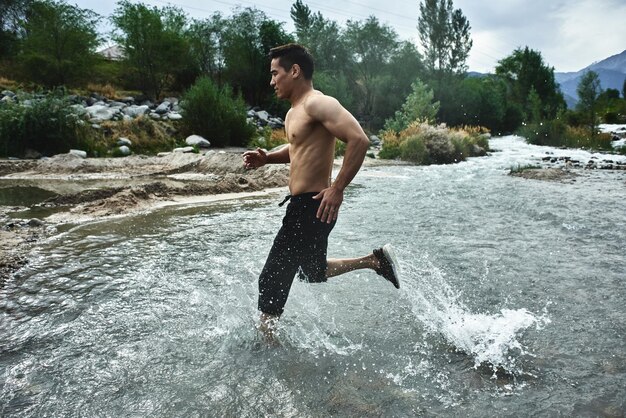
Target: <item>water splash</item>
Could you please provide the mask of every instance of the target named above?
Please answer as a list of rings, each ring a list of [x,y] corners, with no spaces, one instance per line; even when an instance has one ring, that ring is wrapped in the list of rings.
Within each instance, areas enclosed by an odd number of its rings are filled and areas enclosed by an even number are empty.
[[[474,313],[460,300],[459,295],[447,282],[443,272],[425,257],[417,262],[402,262],[404,280],[403,284],[404,294],[409,300],[412,312],[431,332],[440,334],[459,351],[463,352],[474,358],[474,368],[486,365],[493,370],[493,378],[497,378],[496,373],[501,371],[514,376],[525,374],[521,362],[521,358],[533,355],[522,342],[521,337],[526,330],[533,326],[539,329],[550,321],[545,313],[541,316],[536,316],[525,308],[513,309],[501,309],[496,313]]]

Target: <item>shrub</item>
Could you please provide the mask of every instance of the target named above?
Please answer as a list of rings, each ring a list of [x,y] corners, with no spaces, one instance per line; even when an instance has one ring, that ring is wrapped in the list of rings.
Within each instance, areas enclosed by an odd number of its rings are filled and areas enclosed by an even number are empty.
[[[182,127],[186,134],[198,134],[208,139],[215,147],[222,147],[230,145],[237,146],[243,146],[248,144],[254,133],[254,127],[248,124],[246,120],[246,107],[242,97],[234,97],[231,89],[228,85],[220,88],[214,84],[210,78],[201,77],[184,95],[181,101],[181,105],[183,117]]]
[[[395,159],[400,158],[401,151],[400,148],[400,144],[401,142],[397,134],[392,130],[388,130],[381,133],[382,145],[381,149],[379,153],[379,158],[384,159]]]
[[[413,162],[419,164],[427,164],[429,159],[428,155],[428,151],[426,147],[421,136],[415,135],[406,138],[400,145],[399,149],[400,151],[400,158],[404,160]]]
[[[546,121],[539,123],[528,124],[519,129],[517,133],[526,139],[529,143],[537,145],[543,145],[559,147],[582,148],[604,150],[612,150],[610,134],[603,133],[592,135],[587,127],[572,127],[557,119],[558,120]]]
[[[563,139],[567,125],[559,119],[556,120],[525,124],[517,130],[517,134],[527,139],[527,142],[536,145],[560,146],[563,145]]]
[[[398,133],[392,130],[385,131],[381,134],[383,145],[378,157],[385,159],[399,158],[419,164],[444,164],[462,161],[471,156],[484,155],[488,149],[488,138],[486,129],[481,127],[464,127],[460,129],[449,129],[444,126],[432,126],[425,123],[413,122],[405,129]]]
[[[96,145],[104,149],[117,149],[116,144],[119,138],[124,137],[129,139],[132,143],[131,149],[134,153],[141,154],[155,154],[161,151],[169,151],[176,146],[176,140],[172,135],[171,128],[166,124],[162,122],[153,120],[146,116],[141,116],[131,120],[101,122],[101,125],[104,131],[110,133],[106,138],[102,137]],[[117,156],[114,151],[113,156]]]
[[[270,150],[278,146],[288,143],[286,133],[284,129],[273,129],[267,125],[263,130],[263,135],[252,140],[248,145],[249,148],[260,148]]]
[[[345,155],[346,146],[345,142],[342,141],[337,139],[335,143],[335,157],[340,157]]]
[[[52,93],[43,98],[21,94],[19,103],[4,103],[0,105],[0,156],[22,156],[27,149],[33,149],[45,155],[50,155],[67,152],[72,148],[79,148],[93,154],[92,128],[79,117],[69,101],[58,93]]]

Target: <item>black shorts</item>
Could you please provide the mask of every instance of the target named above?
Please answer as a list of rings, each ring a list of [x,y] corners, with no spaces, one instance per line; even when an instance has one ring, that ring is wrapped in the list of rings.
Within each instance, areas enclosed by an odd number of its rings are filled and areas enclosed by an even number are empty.
[[[335,224],[335,220],[330,224],[322,222],[315,216],[322,200],[311,199],[318,193],[314,192],[292,196],[284,217],[282,226],[275,239],[259,279],[259,291],[258,308],[261,312],[272,315],[282,315],[294,277],[298,274],[301,280],[314,283],[326,282],[327,250],[328,237]]]

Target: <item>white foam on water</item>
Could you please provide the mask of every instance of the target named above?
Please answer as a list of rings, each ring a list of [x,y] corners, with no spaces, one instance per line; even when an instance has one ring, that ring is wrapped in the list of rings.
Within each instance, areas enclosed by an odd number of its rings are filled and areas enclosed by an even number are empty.
[[[403,293],[410,303],[412,312],[431,332],[441,334],[449,344],[453,345],[456,349],[473,357],[475,369],[484,364],[490,366],[494,372],[494,379],[498,370],[502,369],[512,375],[524,375],[521,363],[522,356],[532,356],[521,340],[523,333],[533,325],[539,329],[550,321],[545,313],[539,317],[524,308],[514,309],[502,309],[494,313],[474,313],[459,298],[459,293],[449,286],[445,278],[445,274],[425,258],[414,262],[403,262],[402,267],[404,272]]]

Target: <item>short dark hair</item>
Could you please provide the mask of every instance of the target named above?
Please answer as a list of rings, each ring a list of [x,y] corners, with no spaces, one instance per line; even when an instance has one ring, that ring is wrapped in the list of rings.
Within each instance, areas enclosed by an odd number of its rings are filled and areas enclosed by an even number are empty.
[[[278,64],[288,72],[294,64],[298,64],[306,80],[311,80],[314,72],[314,61],[312,56],[308,50],[304,46],[294,43],[290,43],[285,45],[279,46],[271,49],[268,55],[270,59],[278,59]]]

